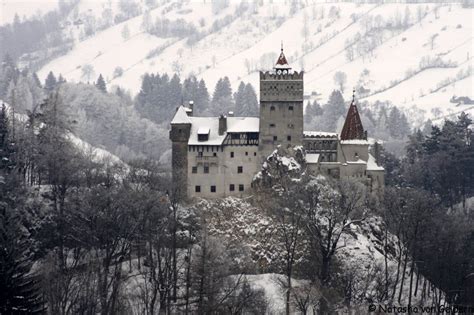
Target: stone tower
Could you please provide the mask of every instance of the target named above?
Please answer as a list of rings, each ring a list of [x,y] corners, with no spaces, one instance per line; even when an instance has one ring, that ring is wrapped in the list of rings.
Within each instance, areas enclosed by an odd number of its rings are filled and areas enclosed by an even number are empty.
[[[279,145],[286,148],[302,145],[303,129],[303,71],[300,72],[292,71],[283,52],[283,46],[280,55],[272,72],[260,72],[260,120],[259,131],[260,129],[259,150],[261,162]]]
[[[187,161],[188,149],[188,142],[190,135],[191,127],[192,123],[188,115],[188,111],[192,116],[192,109],[185,108],[184,106],[180,106],[171,122],[171,129],[169,135],[169,137],[172,142],[172,183],[173,181],[172,193],[176,193],[178,197],[186,197],[187,185],[187,173],[188,165]]]

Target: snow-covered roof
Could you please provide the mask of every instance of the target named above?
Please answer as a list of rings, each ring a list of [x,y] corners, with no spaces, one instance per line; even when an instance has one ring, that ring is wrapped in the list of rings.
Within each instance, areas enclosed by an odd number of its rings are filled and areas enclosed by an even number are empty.
[[[353,139],[349,140],[341,140],[340,143],[342,144],[346,144],[363,145],[367,145],[370,143],[366,140],[360,139]]]
[[[259,132],[259,118],[255,117],[227,117],[227,129],[225,133],[221,135],[218,134],[219,128],[219,117],[187,117],[191,124],[191,130],[188,145],[222,145],[227,133],[252,132]],[[198,141],[198,134],[209,134],[208,140],[202,141]]]
[[[227,132],[233,133],[238,132],[259,132],[259,118],[255,117],[228,117],[227,120]]]
[[[191,121],[184,106],[180,106],[177,110],[171,122],[172,126],[174,124],[191,124]]]
[[[303,133],[303,137],[306,138],[338,138],[338,134],[333,132],[315,131],[304,131]]]
[[[311,164],[317,164],[319,161],[320,154],[311,153],[307,153],[306,156],[306,163]]]
[[[367,162],[359,158],[357,161],[348,161],[345,163],[350,164],[359,164],[364,165],[362,164],[367,164]]]
[[[377,164],[375,159],[369,152],[369,155],[367,163],[367,170],[370,171],[384,171],[384,168],[378,165]]]
[[[203,126],[198,128],[197,133],[199,135],[208,135],[210,132],[210,128],[206,126]]]

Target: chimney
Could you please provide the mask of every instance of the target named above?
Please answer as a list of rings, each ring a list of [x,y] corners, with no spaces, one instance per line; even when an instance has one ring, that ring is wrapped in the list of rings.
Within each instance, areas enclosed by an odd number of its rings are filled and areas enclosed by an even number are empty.
[[[227,128],[227,117],[225,115],[221,114],[219,117],[219,126],[218,133],[219,135],[223,135],[226,132]]]
[[[229,111],[228,113],[228,117],[234,117],[234,112],[233,111]]]
[[[188,116],[193,116],[193,111],[194,103],[193,101],[189,101],[189,105],[188,106],[190,110],[190,113],[189,111]]]

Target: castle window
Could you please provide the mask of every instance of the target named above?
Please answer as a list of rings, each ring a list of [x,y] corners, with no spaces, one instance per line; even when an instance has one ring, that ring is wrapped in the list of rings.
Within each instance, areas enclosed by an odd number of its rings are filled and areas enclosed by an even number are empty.
[[[288,124],[288,128],[293,129],[294,127],[294,125],[292,124]]]
[[[193,174],[197,173],[197,166],[193,166],[192,169],[192,173],[195,173]]]
[[[293,106],[289,106],[289,111],[293,111],[294,107]]]
[[[287,136],[287,141],[291,141],[291,139],[292,139],[290,135]]]
[[[271,123],[269,126],[272,128],[276,126],[274,123]]]
[[[234,158],[234,152],[230,152],[230,157],[233,158]]]
[[[245,155],[248,156],[248,152],[245,152]]]
[[[211,193],[215,193],[216,191],[216,187],[217,186],[214,185],[210,186],[210,191]]]
[[[278,139],[278,137],[277,136],[273,136],[273,141],[277,141]]]
[[[214,151],[213,156],[216,157],[217,155],[216,151],[215,153]]]
[[[358,153],[356,152],[354,155],[354,156],[357,160],[359,157]]]
[[[244,185],[243,184],[239,184],[239,191],[242,191],[240,192],[244,191]]]
[[[243,166],[238,166],[237,171],[239,173],[243,173]]]
[[[230,184],[229,186],[229,190],[231,191],[235,191],[235,185],[234,184]]]
[[[201,157],[203,156],[203,152],[201,150],[199,153],[198,151],[198,156]]]
[[[237,139],[236,140],[240,139],[240,134],[238,133],[232,133],[231,135],[231,139],[235,139],[233,140]]]
[[[258,155],[256,154],[258,153],[254,152],[254,156]]]
[[[275,111],[275,106],[271,106],[270,109],[270,111]]]
[[[207,173],[205,174],[209,173],[209,167],[210,166],[206,165],[204,167],[204,173]]]
[[[199,186],[195,186],[195,191],[196,193],[200,193],[201,191],[201,186],[197,185]]]

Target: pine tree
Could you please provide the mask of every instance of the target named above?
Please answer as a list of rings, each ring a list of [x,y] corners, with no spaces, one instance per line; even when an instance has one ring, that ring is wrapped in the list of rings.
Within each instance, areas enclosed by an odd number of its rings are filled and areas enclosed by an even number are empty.
[[[36,72],[35,73],[34,72],[32,76],[33,80],[33,81],[38,88],[42,88],[42,85]]]
[[[55,89],[57,85],[57,81],[55,76],[54,75],[52,71],[50,71],[45,81],[44,87],[46,91],[51,92]]]
[[[244,91],[245,103],[244,101],[245,106],[243,114],[243,116],[257,116],[258,114],[258,103],[257,96],[255,90],[251,84],[247,83]]]
[[[106,84],[104,79],[103,78],[102,74],[100,74],[96,82],[96,87],[104,93],[107,93]]]
[[[237,92],[234,93],[235,107],[235,115],[238,116],[242,116],[245,114],[243,114],[245,110],[246,105],[245,104],[245,84],[241,81],[238,88]]]
[[[232,91],[230,82],[228,76],[223,78],[219,79],[216,85],[213,95],[211,105],[211,114],[217,115],[222,114],[226,114],[230,111],[235,111],[234,101],[232,95]]]
[[[196,113],[203,113],[209,110],[209,105],[210,97],[204,80],[202,78],[199,82],[197,92],[197,97],[195,101],[195,109]]]
[[[11,138],[9,128],[10,128],[7,109],[3,103],[0,112],[0,175],[3,173],[8,173],[12,169],[14,164],[13,157],[13,152],[14,152]]]
[[[324,108],[324,117],[325,125],[323,130],[330,131],[336,131],[336,125],[338,121],[341,117],[344,118],[346,114],[347,109],[342,95],[340,91],[334,90],[331,94],[327,103]]]
[[[61,73],[58,78],[58,85],[62,84],[67,82],[62,75]]]
[[[185,79],[183,83],[183,100],[186,105],[189,101],[192,101],[196,103],[198,95],[198,82],[195,76],[191,74],[191,76]]]

